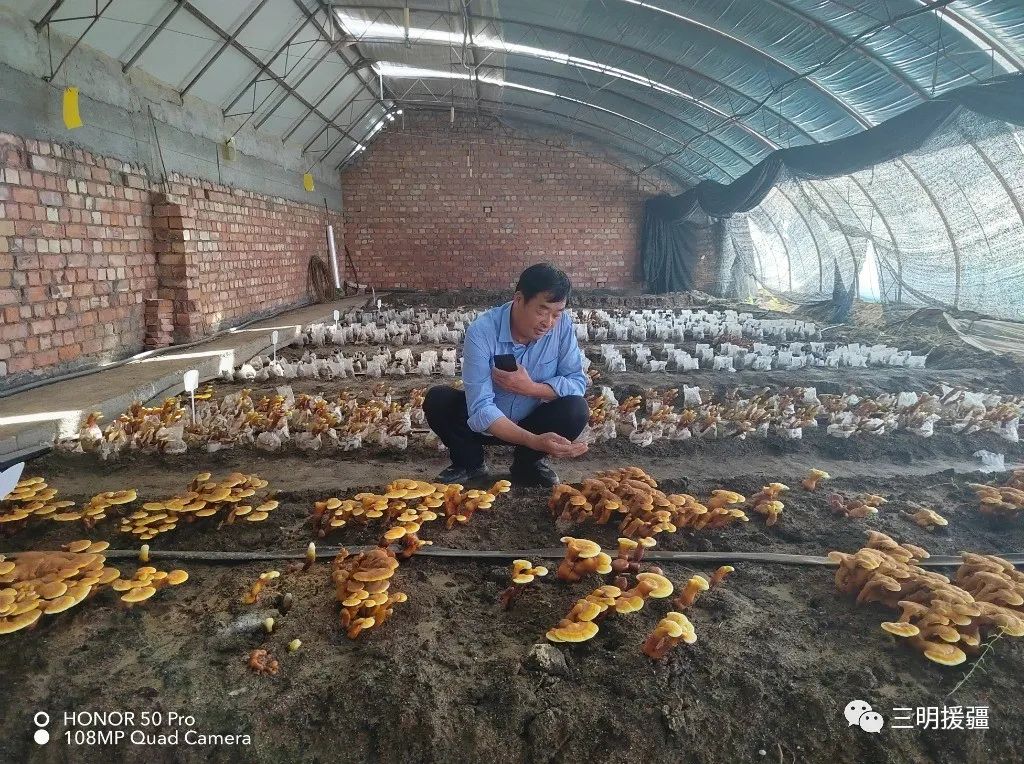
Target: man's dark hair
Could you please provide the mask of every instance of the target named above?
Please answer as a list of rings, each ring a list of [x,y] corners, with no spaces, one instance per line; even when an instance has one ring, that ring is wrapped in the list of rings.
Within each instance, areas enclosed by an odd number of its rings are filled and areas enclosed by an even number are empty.
[[[539,293],[548,293],[552,302],[567,301],[571,290],[571,283],[567,274],[548,263],[539,263],[529,267],[522,272],[516,285],[516,291],[521,292],[527,302]]]

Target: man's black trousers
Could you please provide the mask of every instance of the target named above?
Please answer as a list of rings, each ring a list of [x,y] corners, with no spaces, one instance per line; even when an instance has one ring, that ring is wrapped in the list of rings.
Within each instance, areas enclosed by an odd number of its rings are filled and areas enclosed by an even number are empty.
[[[430,388],[422,405],[429,426],[449,450],[452,462],[469,470],[478,467],[484,463],[484,444],[502,442],[493,436],[475,432],[469,427],[466,395],[464,391],[443,385]],[[517,424],[524,429],[536,434],[555,432],[571,441],[579,436],[589,420],[589,408],[584,396],[565,396],[543,403]],[[547,454],[522,446],[515,446],[513,466],[516,471],[528,469]]]

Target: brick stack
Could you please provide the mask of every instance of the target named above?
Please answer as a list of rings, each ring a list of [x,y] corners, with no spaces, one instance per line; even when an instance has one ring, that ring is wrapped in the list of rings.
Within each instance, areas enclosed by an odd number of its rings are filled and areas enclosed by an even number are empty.
[[[657,191],[680,191],[650,172],[638,190],[636,177],[622,166],[622,160],[591,146],[566,147],[549,141],[514,134],[485,120],[475,124],[470,116],[450,126],[448,118],[422,113],[406,113],[404,130],[397,122],[381,133],[358,163],[342,175],[346,242],[364,282],[383,287],[442,288],[508,288],[527,264],[549,260],[568,272],[578,287],[639,287],[639,246],[643,201]]]
[[[144,347],[148,349],[166,347],[173,344],[174,316],[173,300],[167,299],[146,299],[145,304],[145,319],[146,333],[144,343]]]

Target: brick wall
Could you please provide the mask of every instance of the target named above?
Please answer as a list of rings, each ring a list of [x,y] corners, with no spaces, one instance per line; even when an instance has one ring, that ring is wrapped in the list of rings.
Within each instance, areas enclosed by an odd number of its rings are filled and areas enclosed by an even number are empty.
[[[326,254],[324,209],[312,204],[302,204],[174,175],[167,190],[141,167],[69,147],[0,133],[0,390],[96,361],[121,358],[142,351],[145,331],[144,300],[161,297],[175,299],[175,341],[194,339],[247,318],[306,299],[306,271],[310,254]],[[170,203],[180,204],[179,214],[168,215]]]
[[[0,384],[29,372],[64,366],[86,356],[119,357],[139,350],[143,340],[143,297],[157,288],[150,227],[149,182],[140,168],[59,145],[0,134],[0,309],[3,319],[0,329]]]
[[[593,147],[571,149],[513,133],[493,122],[473,123],[469,117],[450,126],[448,118],[424,113],[406,113],[404,128],[395,123],[376,139],[360,162],[342,175],[346,241],[362,282],[381,287],[445,288],[464,287],[507,288],[526,265],[545,260],[564,268],[578,287],[630,287],[639,285],[638,253],[643,200],[660,190],[674,190],[666,184],[643,183],[638,191],[636,178],[611,156],[595,156]]]

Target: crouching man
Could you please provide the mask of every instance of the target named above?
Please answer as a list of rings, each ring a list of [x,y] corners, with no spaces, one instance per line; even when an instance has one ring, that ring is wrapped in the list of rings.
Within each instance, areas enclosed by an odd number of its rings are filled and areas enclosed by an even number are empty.
[[[514,484],[551,486],[559,482],[556,473],[544,462],[545,457],[576,457],[588,450],[585,443],[574,443],[588,422],[589,410],[584,394],[589,381],[582,369],[581,356],[572,321],[564,311],[571,288],[567,275],[547,263],[528,267],[519,278],[512,301],[484,312],[466,331],[463,355],[464,391],[448,386],[435,386],[428,391],[423,406],[428,424],[450,451],[452,464],[437,476],[437,482],[460,483],[488,477],[489,469],[484,460],[484,444],[498,440],[516,446],[510,475]]]

